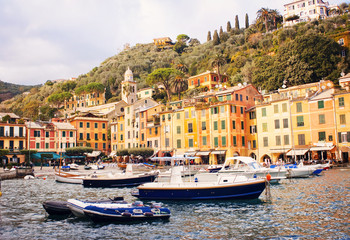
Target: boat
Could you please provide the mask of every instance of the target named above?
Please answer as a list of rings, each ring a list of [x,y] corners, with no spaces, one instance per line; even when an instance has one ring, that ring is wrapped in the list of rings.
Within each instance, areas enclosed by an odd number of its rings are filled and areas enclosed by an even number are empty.
[[[213,173],[217,172],[222,169],[223,165],[210,165],[207,169],[207,170],[209,173]]]
[[[73,164],[68,164],[68,165],[71,171],[72,170],[78,170],[79,166],[78,164],[72,163]]]
[[[105,166],[101,164],[94,164],[90,165],[91,169],[94,170],[101,170],[105,168]]]
[[[132,192],[132,195],[142,200],[195,200],[218,199],[254,199],[259,197],[264,190],[266,185],[266,180],[259,178],[250,178],[246,176],[237,174],[233,175],[229,174],[222,175],[218,175],[214,181],[204,181],[202,182],[197,180],[184,182],[181,176],[181,168],[178,166],[172,166],[172,174],[169,182],[155,182],[143,184],[137,187],[137,190]]]
[[[111,221],[126,222],[143,220],[158,219],[169,219],[171,213],[169,209],[163,207],[158,203],[153,203],[149,206],[145,205],[140,201],[136,201],[133,203],[129,203],[123,200],[118,201],[100,202],[82,201],[74,199],[68,199],[68,205],[71,210],[73,214],[79,217],[88,217],[95,222],[107,221]]]
[[[315,171],[315,176],[316,175],[320,174],[320,171],[316,171],[316,170],[320,168],[316,166],[318,165],[304,165],[303,162],[301,162],[297,165],[298,164],[290,164],[284,165],[287,170],[288,170],[288,174],[287,177],[290,178],[306,178],[311,176]]]
[[[215,179],[217,174],[218,175],[231,174],[235,174],[246,175],[247,177],[256,178],[256,177],[261,178],[266,178],[267,174],[271,175],[270,183],[276,183],[283,179],[286,179],[287,170],[282,166],[277,166],[274,168],[267,168],[262,166],[254,159],[250,157],[237,156],[235,157],[228,157],[225,161],[220,170],[215,173],[211,172],[201,172],[195,175],[196,178],[201,181],[210,181]]]
[[[128,187],[137,186],[143,183],[150,182],[154,181],[158,174],[157,172],[147,172],[139,174],[132,174],[132,165],[128,165],[125,173],[119,173],[97,174],[93,174],[83,179],[83,187],[100,187],[104,188],[123,187]]]
[[[198,169],[197,169],[193,166],[189,164],[190,160],[194,160],[199,157],[178,157],[174,156],[176,157],[155,157],[151,158],[151,161],[166,162],[170,162],[170,166],[174,165],[179,166],[180,169],[181,167],[181,176],[184,177],[193,176],[200,170]],[[172,168],[171,167],[165,171],[161,172],[159,172],[159,177],[162,178],[166,177],[170,177],[171,175]]]
[[[83,179],[87,176],[86,175],[78,172],[71,172],[59,171],[55,171],[55,178],[56,182],[66,183],[77,184],[81,184],[83,183]]]
[[[71,214],[71,210],[69,209],[68,204],[66,201],[46,201],[42,204],[47,213],[51,215],[64,215]]]
[[[106,203],[104,204],[111,203],[126,203],[123,198],[124,197],[116,197],[112,199],[93,200],[83,201],[75,199],[68,199],[67,201],[67,205],[70,210],[73,214],[75,216],[81,218],[86,216],[84,213],[83,209],[87,206],[93,204],[97,204]]]

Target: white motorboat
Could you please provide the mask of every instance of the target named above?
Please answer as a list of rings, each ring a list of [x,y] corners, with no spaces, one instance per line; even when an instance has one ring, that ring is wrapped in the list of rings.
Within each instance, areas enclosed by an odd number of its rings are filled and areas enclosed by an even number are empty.
[[[58,182],[64,183],[81,184],[83,183],[83,180],[86,176],[86,174],[84,174],[77,172],[70,172],[60,171],[56,171],[55,174],[55,180]]]
[[[282,179],[286,179],[287,170],[283,166],[279,166],[275,168],[267,168],[262,166],[254,159],[250,157],[237,156],[235,157],[231,157],[227,158],[224,164],[220,170],[216,173],[205,173],[201,172],[201,173],[195,175],[196,178],[201,181],[211,181],[217,177],[214,175],[231,174],[236,174],[245,175],[248,177],[266,178],[266,175],[269,174],[271,175],[270,183],[276,183]]]
[[[297,165],[295,164],[291,164],[285,165],[285,167],[288,171],[287,177],[290,178],[305,178],[310,176],[316,171],[320,169],[324,170],[323,169],[322,167],[315,165],[304,165],[303,162],[302,162]]]

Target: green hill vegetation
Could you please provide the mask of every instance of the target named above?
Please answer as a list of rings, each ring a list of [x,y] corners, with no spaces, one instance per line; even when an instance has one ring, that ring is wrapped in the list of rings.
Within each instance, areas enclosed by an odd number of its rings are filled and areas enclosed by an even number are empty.
[[[9,83],[7,83],[0,80],[0,102],[4,101],[24,92],[28,91],[32,88],[35,86],[32,86],[20,85]]]
[[[85,74],[80,75],[75,82],[53,83],[49,81],[42,87],[32,89],[28,96],[20,95],[6,102],[6,106],[12,111],[22,116],[44,120],[54,116],[57,109],[61,107],[59,103],[73,94],[101,88],[90,83],[100,83],[107,89],[109,102],[120,100],[121,82],[128,67],[132,70],[139,89],[146,87],[153,87],[156,74],[169,74],[169,95],[156,89],[155,100],[172,101],[198,93],[201,89],[196,89],[189,92],[186,86],[186,78],[210,70],[216,70],[229,76],[229,85],[235,85],[239,83],[246,82],[254,84],[257,88],[269,91],[278,89],[282,86],[284,81],[290,86],[318,81],[322,79],[332,79],[336,84],[341,72],[349,73],[349,49],[338,44],[334,39],[334,35],[350,30],[350,22],[348,13],[321,20],[297,24],[291,27],[281,28],[282,19],[277,11],[263,8],[258,12],[258,17],[253,24],[248,27],[248,16],[246,16],[245,28],[240,28],[237,17],[233,29],[228,21],[225,32],[222,27],[212,34],[208,32],[207,42],[202,43],[185,34],[180,34],[171,48],[158,48],[153,43],[136,45],[108,58],[97,67]],[[161,75],[159,82],[163,81]],[[345,57],[341,55],[345,53]]]

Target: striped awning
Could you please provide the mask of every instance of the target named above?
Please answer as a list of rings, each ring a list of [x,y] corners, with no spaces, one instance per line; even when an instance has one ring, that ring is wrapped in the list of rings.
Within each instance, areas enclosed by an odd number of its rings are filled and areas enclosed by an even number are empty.
[[[212,151],[211,154],[218,155],[222,155],[226,154],[226,150],[214,150],[216,151]]]
[[[210,151],[200,151],[198,152],[197,152],[196,156],[210,156],[208,155],[212,152]]]
[[[329,151],[331,150],[336,146],[332,145],[330,146],[320,146],[312,147],[311,146],[310,151]]]
[[[297,156],[304,155],[308,152],[309,149],[294,149],[293,151],[293,149],[289,151],[286,155],[288,156],[292,156],[297,155]]]

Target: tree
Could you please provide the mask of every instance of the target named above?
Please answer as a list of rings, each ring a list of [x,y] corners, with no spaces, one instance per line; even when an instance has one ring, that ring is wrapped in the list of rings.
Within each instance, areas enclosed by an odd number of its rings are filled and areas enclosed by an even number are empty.
[[[249,18],[247,13],[246,12],[245,19],[245,28],[248,29],[249,27]]]
[[[211,32],[209,31],[208,30],[207,41],[208,42],[212,40],[211,36]]]
[[[184,62],[183,59],[179,59],[177,63],[175,65],[175,69],[178,71],[174,71],[175,78],[173,83],[173,87],[174,87],[176,93],[178,93],[178,100],[181,100],[181,93],[186,90],[187,90],[188,86],[187,78],[188,76],[188,68]]]
[[[230,33],[232,29],[230,21],[228,21],[227,24],[227,32]]]
[[[269,14],[273,21],[273,25],[276,30],[277,27],[277,23],[279,23],[283,22],[283,18],[276,9],[271,9],[273,10],[270,10]]]
[[[181,54],[187,46],[187,41],[191,38],[185,34],[181,34],[177,36],[177,41],[174,46],[173,49],[173,50],[179,54]]]
[[[238,30],[240,29],[238,15],[236,15],[235,18],[235,29]]]
[[[62,91],[66,92],[70,92],[70,91],[74,90],[77,84],[75,81],[68,81],[64,82],[61,86]]]
[[[108,101],[111,97],[112,99],[112,94],[110,88],[109,82],[108,81],[107,86],[105,92],[105,100]]]
[[[157,83],[159,83],[163,84],[164,87],[167,94],[168,101],[171,101],[171,89],[174,79],[174,69],[172,68],[159,68],[157,69],[148,75],[147,80],[146,80],[149,85],[153,85]]]
[[[224,34],[222,26],[220,26],[219,34],[219,38],[222,39],[223,38],[223,34]]]
[[[220,43],[219,35],[218,34],[217,30],[215,30],[213,36],[213,45],[216,46],[214,45],[219,45]]]
[[[258,10],[257,15],[257,22],[264,22],[265,26],[266,32],[268,32],[268,20],[270,16],[270,12],[268,8],[260,8],[262,9]]]
[[[47,99],[48,102],[57,106],[57,109],[59,109],[60,105],[66,100],[70,99],[73,95],[71,93],[67,92],[62,92],[64,93],[55,93],[49,96]]]
[[[221,81],[220,66],[224,65],[227,62],[225,57],[221,54],[215,54],[217,55],[213,58],[212,62],[212,66],[215,67],[218,75],[218,82],[220,85]]]

